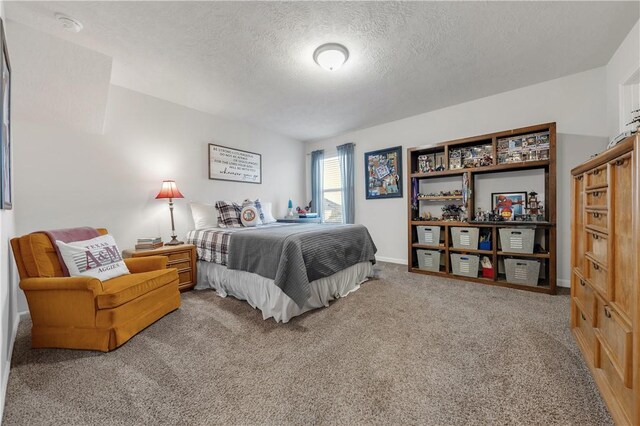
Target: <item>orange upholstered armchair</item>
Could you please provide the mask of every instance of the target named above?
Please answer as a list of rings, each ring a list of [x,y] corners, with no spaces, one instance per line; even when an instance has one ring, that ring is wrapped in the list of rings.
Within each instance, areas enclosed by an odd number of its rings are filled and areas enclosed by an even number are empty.
[[[32,348],[64,348],[96,350],[106,352],[121,346],[136,334],[162,317],[180,307],[179,279],[176,269],[166,269],[167,258],[163,256],[124,259],[131,274],[104,281],[90,277],[64,277],[55,249],[45,233],[34,233],[10,240],[20,277],[20,288],[25,292],[32,320]],[[98,229],[101,235],[108,232],[104,229]]]

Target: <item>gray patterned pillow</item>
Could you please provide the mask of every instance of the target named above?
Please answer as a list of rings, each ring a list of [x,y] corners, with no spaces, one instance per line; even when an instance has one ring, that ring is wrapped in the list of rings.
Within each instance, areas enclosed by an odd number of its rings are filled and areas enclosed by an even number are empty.
[[[229,227],[242,227],[240,215],[242,210],[241,206],[233,202],[229,203],[224,201],[217,201],[215,205],[218,212],[218,227],[224,228]]]

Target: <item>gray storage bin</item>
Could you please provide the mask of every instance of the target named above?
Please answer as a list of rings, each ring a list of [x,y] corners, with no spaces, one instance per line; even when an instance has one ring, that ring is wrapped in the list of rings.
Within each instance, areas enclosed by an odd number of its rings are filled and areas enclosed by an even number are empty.
[[[440,242],[440,226],[417,226],[418,242],[421,244],[436,246],[439,246]]]
[[[509,283],[529,285],[533,286],[537,285],[540,271],[540,262],[535,260],[515,259],[505,259],[505,268],[507,280]]]
[[[523,228],[500,228],[499,230],[501,246],[503,252],[517,253],[532,254],[534,249],[535,229]]]
[[[440,251],[434,250],[417,249],[416,252],[417,252],[418,264],[420,269],[431,271],[440,271],[440,261],[441,255]]]
[[[478,248],[479,232],[479,228],[467,227],[452,227],[451,229],[452,243],[453,247],[459,249],[471,249],[475,250]]]
[[[470,255],[453,253],[449,256],[451,257],[452,273],[456,275],[468,277],[478,277],[479,269],[479,256],[475,255]]]

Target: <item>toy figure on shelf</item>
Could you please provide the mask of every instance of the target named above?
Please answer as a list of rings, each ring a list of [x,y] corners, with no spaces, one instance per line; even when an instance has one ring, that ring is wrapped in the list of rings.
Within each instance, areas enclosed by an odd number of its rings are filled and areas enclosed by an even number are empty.
[[[462,206],[454,204],[450,204],[442,207],[443,215],[443,220],[448,221],[462,221],[462,216],[464,212]]]
[[[299,214],[305,214],[311,211],[311,207],[312,203],[311,200],[308,205],[303,208],[302,208],[299,206],[297,206],[296,211]]]
[[[530,215],[538,215],[540,210],[541,204],[538,200],[537,197],[538,193],[534,191],[530,191],[528,195],[529,195],[528,204],[529,207],[527,209]]]
[[[444,158],[440,157],[438,166],[435,169],[435,171],[440,172],[445,170],[445,167],[443,163],[443,159]]]

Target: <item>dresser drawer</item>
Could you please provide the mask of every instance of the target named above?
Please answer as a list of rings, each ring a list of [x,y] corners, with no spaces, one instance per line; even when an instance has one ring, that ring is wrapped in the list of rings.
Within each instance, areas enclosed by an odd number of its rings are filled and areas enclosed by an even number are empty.
[[[586,257],[587,273],[587,277],[592,286],[602,294],[606,297],[610,297],[610,293],[608,279],[608,274],[607,269],[603,266],[597,263],[589,257]]]
[[[574,313],[575,316],[574,321],[575,326],[574,331],[580,341],[583,351],[586,351],[589,359],[593,361],[596,349],[596,342],[597,342],[594,330],[592,326],[592,318],[587,314],[582,311],[582,308],[579,303],[576,303],[576,299],[574,299],[575,306]]]
[[[585,209],[585,224],[588,226],[593,226],[603,231],[608,229],[608,211]]]
[[[596,321],[597,337],[602,347],[602,352],[606,353],[620,379],[626,387],[632,388],[632,334],[631,329],[615,310],[610,306],[601,298],[597,298],[596,317]]]
[[[584,312],[592,318],[594,318],[595,313],[596,301],[594,292],[590,285],[583,278],[576,274],[575,277],[574,292],[574,296],[577,300]]]
[[[586,207],[606,208],[608,199],[607,194],[607,188],[599,188],[601,189],[586,190]]]
[[[586,180],[586,186],[589,187],[602,185],[606,185],[608,183],[607,174],[607,167],[608,166],[604,165],[589,171],[586,174],[587,179]]]
[[[591,254],[594,258],[596,260],[604,265],[608,265],[608,236],[604,234],[588,229],[586,231],[586,244],[587,252]]]
[[[620,424],[635,424],[631,421],[633,410],[633,397],[634,391],[624,385],[623,381],[620,378],[615,366],[602,346],[600,346],[600,352],[599,356],[600,360],[600,364],[597,370],[597,374],[606,382],[612,391],[612,393],[624,412],[626,419]]]

